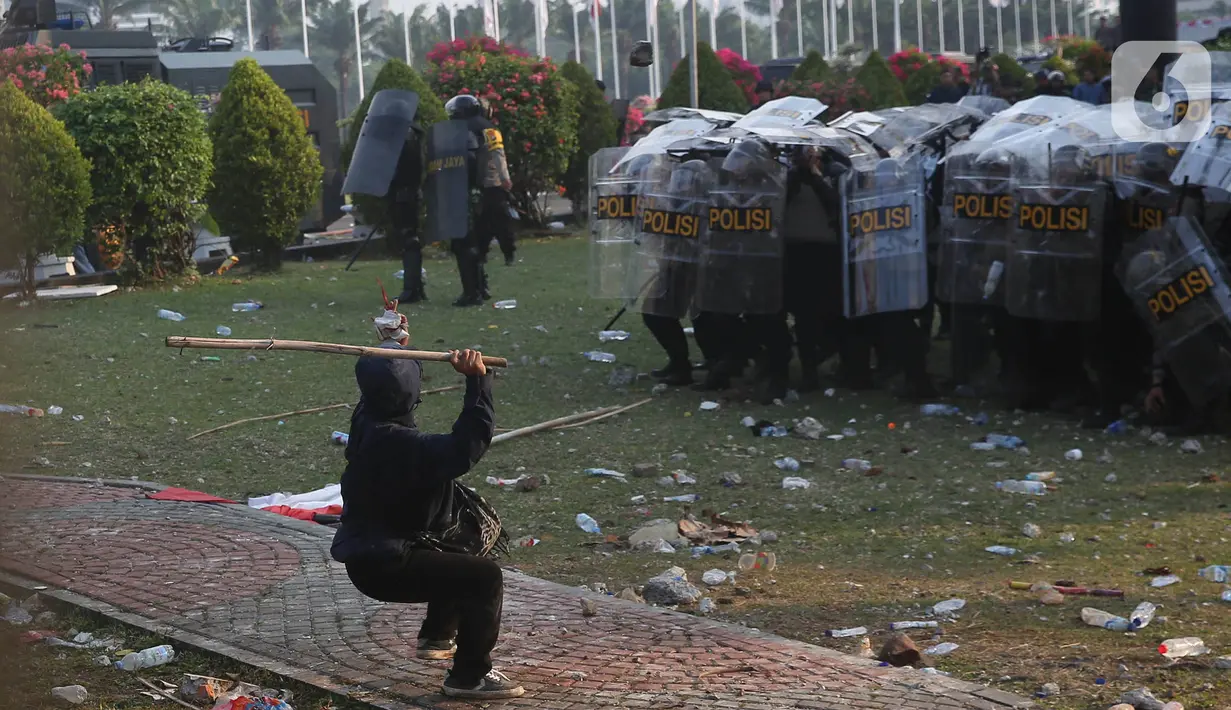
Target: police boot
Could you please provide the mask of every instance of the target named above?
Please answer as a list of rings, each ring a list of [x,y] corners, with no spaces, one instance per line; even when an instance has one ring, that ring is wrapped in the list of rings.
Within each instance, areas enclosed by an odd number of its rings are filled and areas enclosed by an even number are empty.
[[[768,376],[763,385],[761,390],[759,399],[761,403],[767,405],[772,404],[777,400],[786,400],[788,389],[788,379],[784,373],[772,372]]]
[[[489,283],[485,265],[481,262],[477,266],[479,277],[479,293],[481,298],[485,300],[492,298],[489,289]]]
[[[402,255],[403,277],[404,288],[397,298],[398,302],[402,304],[415,303],[426,299],[422,275],[422,253],[419,248],[405,250]]]
[[[732,364],[726,361],[715,361],[708,364],[706,375],[703,381],[692,386],[695,391],[721,391],[731,388],[731,373],[733,369]]]
[[[465,307],[482,305],[483,302],[479,295],[478,276],[475,266],[473,254],[461,253],[458,257],[458,267],[463,293],[458,299],[453,302],[453,306]]]

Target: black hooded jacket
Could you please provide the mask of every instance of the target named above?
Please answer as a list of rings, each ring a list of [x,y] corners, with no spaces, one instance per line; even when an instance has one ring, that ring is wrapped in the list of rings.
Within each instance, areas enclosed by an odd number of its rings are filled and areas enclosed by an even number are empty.
[[[467,473],[485,455],[495,431],[491,376],[467,377],[462,411],[449,434],[423,434],[416,426],[412,415],[420,400],[421,365],[416,361],[362,356],[356,364],[354,373],[362,396],[352,416],[341,487],[344,504],[341,522],[330,551],[338,562],[380,561],[403,556],[416,532],[442,532],[453,523],[453,480]]]

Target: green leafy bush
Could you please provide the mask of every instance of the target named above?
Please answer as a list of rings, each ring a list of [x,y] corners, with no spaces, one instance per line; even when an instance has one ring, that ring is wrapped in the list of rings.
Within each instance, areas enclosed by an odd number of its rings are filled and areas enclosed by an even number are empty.
[[[308,136],[301,116],[289,98],[252,58],[242,58],[232,68],[218,106],[209,123],[209,132],[214,144],[215,182],[209,196],[210,210],[224,232],[231,236],[239,248],[257,251],[261,267],[275,268],[281,265],[281,248],[297,239],[301,217],[316,201],[320,192],[323,169],[316,149]]]
[[[581,218],[589,181],[588,169],[590,156],[598,150],[615,145],[617,122],[590,72],[583,66],[573,61],[562,64],[561,73],[576,89],[579,102],[579,113],[586,119],[578,122],[577,147],[561,180],[566,195],[573,203],[575,217]]]
[[[817,82],[830,78],[831,70],[818,50],[810,50],[800,65],[796,68],[789,79],[800,82]]]
[[[394,58],[385,63],[375,80],[369,92],[348,120],[348,136],[342,146],[342,163],[344,172],[348,170],[362,125],[367,115],[372,99],[380,90],[393,89],[413,91],[420,97],[416,115],[417,120],[425,131],[434,123],[447,119],[443,103],[426,81],[411,67],[401,60]],[[364,222],[387,234],[390,227],[386,204],[383,199],[364,195],[353,195],[352,200],[359,210]],[[385,241],[389,247],[400,249],[400,245],[391,239]]]
[[[86,215],[88,228],[97,233],[112,232],[118,237],[125,256],[122,265],[129,279],[176,277],[194,269],[191,256],[195,241],[190,227],[205,211],[197,202],[205,197],[213,171],[213,160],[206,120],[189,93],[168,84],[148,78],[140,82],[101,86],[94,91],[78,94],[54,110],[92,166],[90,174],[94,199]]]
[[[697,42],[697,64],[699,108],[740,113],[748,111],[748,103],[743,93],[706,42]],[[657,109],[691,106],[689,58],[685,57],[675,68],[657,103]]]
[[[938,63],[933,62],[924,65],[917,69],[910,72],[903,87],[907,102],[911,104],[921,104],[926,102],[927,97],[938,84],[943,67]]]
[[[32,296],[34,289],[34,269],[38,256],[45,253],[65,253],[83,236],[84,214],[91,200],[89,166],[62,124],[9,81],[0,82],[0,160],[6,185],[0,206],[0,268],[19,269],[24,293]]]
[[[997,67],[1004,96],[1007,100],[1014,101],[1029,98],[1035,93],[1035,82],[1033,74],[1020,65],[1015,59],[1003,53],[992,56],[990,61]]]
[[[1078,83],[1079,79],[1075,65],[1066,59],[1056,55],[1054,55],[1046,60],[1042,65],[1043,69],[1049,72],[1054,71],[1061,71],[1065,76],[1065,81],[1067,85],[1071,87]]]
[[[493,112],[492,120],[502,133],[512,182],[514,202],[530,219],[541,222],[544,213],[539,194],[554,192],[577,147],[578,123],[578,101],[575,89],[549,59],[526,56],[493,42],[472,41],[459,43],[442,43],[428,55],[433,64],[428,77],[437,94],[444,99],[460,94],[471,94],[487,100]]]
[[[894,107],[906,105],[907,101],[902,85],[894,75],[889,66],[877,51],[873,51],[855,75],[856,82],[865,88],[869,93],[875,109]]]

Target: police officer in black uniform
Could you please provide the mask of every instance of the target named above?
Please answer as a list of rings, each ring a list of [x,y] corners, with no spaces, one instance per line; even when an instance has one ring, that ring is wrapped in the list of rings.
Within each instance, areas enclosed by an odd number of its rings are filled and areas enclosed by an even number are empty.
[[[424,172],[423,127],[416,121],[410,130],[403,146],[393,178],[385,200],[391,234],[394,244],[400,244],[403,270],[403,289],[396,299],[399,303],[406,304],[427,300],[422,273],[422,245],[419,228],[421,185]]]

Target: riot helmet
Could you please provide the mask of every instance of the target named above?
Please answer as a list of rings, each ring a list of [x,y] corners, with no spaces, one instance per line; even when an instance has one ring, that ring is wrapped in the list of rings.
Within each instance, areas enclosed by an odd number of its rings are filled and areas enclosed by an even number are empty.
[[[698,198],[704,196],[709,189],[709,170],[707,164],[701,160],[689,160],[676,167],[671,174],[668,193],[673,197],[690,198]]]
[[[752,180],[758,179],[772,162],[773,158],[769,145],[763,140],[759,138],[750,138],[741,141],[735,145],[722,162],[721,169],[737,182]]]
[[[980,153],[975,162],[976,169],[984,176],[996,178],[1008,178],[1012,177],[1014,157],[1010,151],[1002,148],[991,148]]]
[[[1125,271],[1125,277],[1128,283],[1137,286],[1145,284],[1154,278],[1163,270],[1166,262],[1163,252],[1156,249],[1150,249],[1139,253],[1131,258]]]
[[[653,156],[643,154],[635,157],[624,166],[623,173],[624,177],[631,181],[640,181],[648,179],[655,161]]]
[[[1175,150],[1163,143],[1154,142],[1142,145],[1138,150],[1136,156],[1136,163],[1138,172],[1141,177],[1156,182],[1168,182],[1173,166],[1172,156]]]
[[[874,171],[874,179],[876,184],[881,187],[898,185],[905,181],[906,177],[906,170],[902,163],[895,159],[891,158],[885,158],[877,161]]]
[[[450,99],[445,105],[445,109],[449,118],[455,120],[465,120],[477,117],[483,114],[483,108],[478,98],[472,95],[466,94],[460,94]]]

